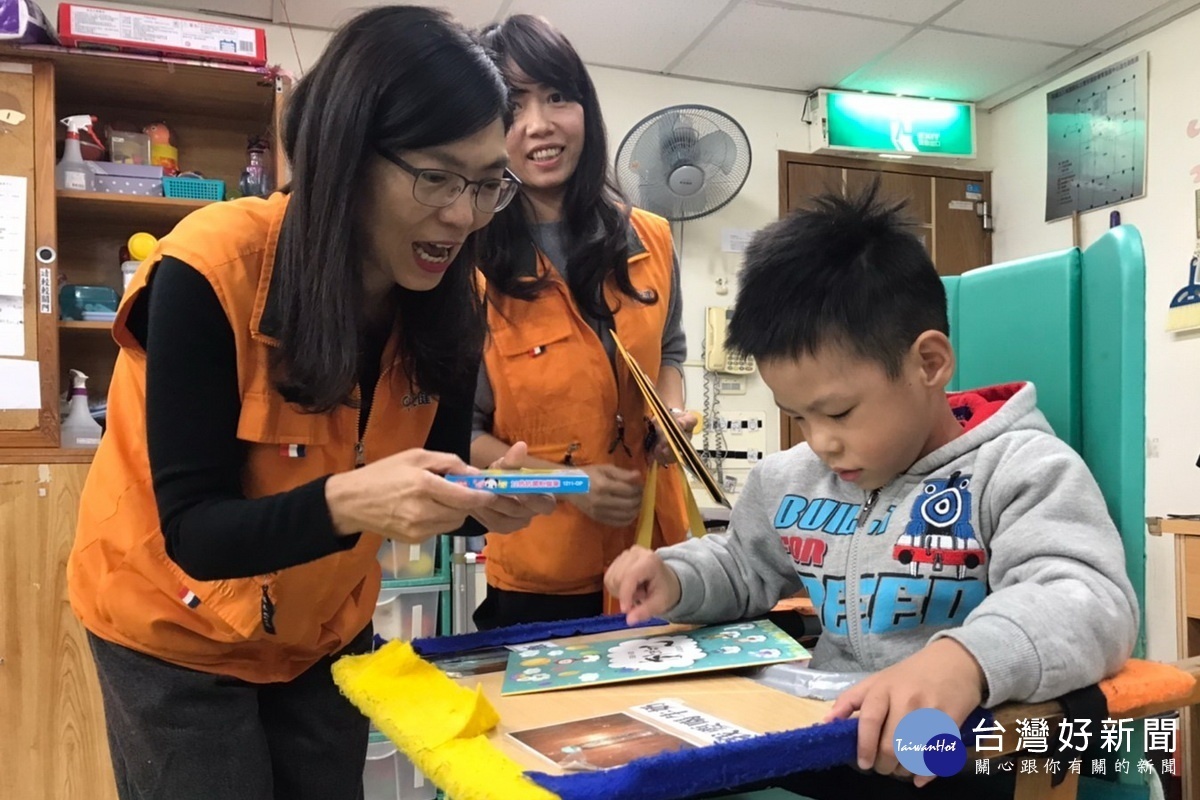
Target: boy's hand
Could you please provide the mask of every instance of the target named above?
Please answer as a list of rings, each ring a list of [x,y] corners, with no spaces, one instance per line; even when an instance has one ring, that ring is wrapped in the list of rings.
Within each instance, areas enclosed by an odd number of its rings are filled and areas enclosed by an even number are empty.
[[[919,708],[936,708],[947,713],[960,727],[966,718],[982,701],[985,685],[983,672],[976,660],[962,645],[951,639],[939,639],[908,658],[867,678],[842,693],[835,702],[826,720],[850,717],[855,710],[859,711],[858,764],[861,769],[873,769],[881,774],[907,778],[909,772],[899,765],[894,749],[895,729],[900,720],[908,713]],[[916,776],[913,783],[920,788],[934,779],[929,776]]]
[[[606,571],[605,583],[610,595],[618,599],[621,611],[627,615],[627,623],[632,625],[644,622],[673,608],[680,601],[681,587],[677,576],[656,553],[640,546],[634,546],[620,555]]]

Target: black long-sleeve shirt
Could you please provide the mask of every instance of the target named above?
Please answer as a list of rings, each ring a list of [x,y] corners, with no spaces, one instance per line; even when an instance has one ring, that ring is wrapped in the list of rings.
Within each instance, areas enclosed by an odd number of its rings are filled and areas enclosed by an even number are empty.
[[[234,333],[213,288],[202,275],[183,261],[165,257],[130,312],[129,328],[147,352],[147,437],[152,480],[167,553],[191,577],[206,580],[248,577],[295,566],[354,547],[359,535],[340,536],[335,531],[324,495],[326,476],[282,493],[253,499],[246,498],[240,485],[247,445],[236,437],[240,408]],[[442,397],[424,448],[452,453],[468,461],[473,392],[465,392],[461,397]],[[383,340],[365,345],[360,369],[365,421],[379,372]],[[484,530],[470,519],[460,534],[475,535]]]

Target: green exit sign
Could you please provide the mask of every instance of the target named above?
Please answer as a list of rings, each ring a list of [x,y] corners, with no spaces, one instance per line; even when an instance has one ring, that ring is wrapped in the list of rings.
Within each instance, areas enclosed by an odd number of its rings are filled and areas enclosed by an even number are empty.
[[[818,91],[817,108],[823,149],[909,155],[966,158],[975,158],[975,109],[973,103],[925,99],[823,89]]]

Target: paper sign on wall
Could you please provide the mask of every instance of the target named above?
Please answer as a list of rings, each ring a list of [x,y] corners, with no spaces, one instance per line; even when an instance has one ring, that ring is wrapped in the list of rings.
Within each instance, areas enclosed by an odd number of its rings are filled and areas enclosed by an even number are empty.
[[[0,296],[0,356],[25,356],[25,349],[24,301],[22,297]]]
[[[27,179],[20,176],[0,176],[0,296],[22,296],[24,291],[24,278],[26,254],[25,245],[27,213]]]
[[[36,409],[40,407],[39,362],[16,359],[0,358],[0,409]]]
[[[722,252],[731,253],[743,253],[756,232],[752,230],[725,228],[721,232],[722,248]]]
[[[53,293],[52,284],[52,274],[49,267],[40,267],[38,270],[38,283],[39,313],[44,314],[51,314],[53,309],[52,302]]]

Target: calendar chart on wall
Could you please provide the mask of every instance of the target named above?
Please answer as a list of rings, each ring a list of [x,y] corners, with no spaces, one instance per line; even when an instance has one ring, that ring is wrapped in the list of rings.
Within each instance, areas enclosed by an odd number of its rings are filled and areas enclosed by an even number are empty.
[[[1048,153],[1045,220],[1049,221],[1140,197],[1145,193],[1148,81],[1148,53],[1140,52],[1047,94]]]

